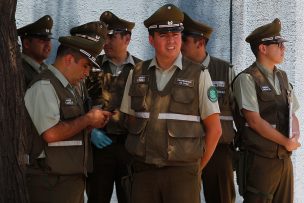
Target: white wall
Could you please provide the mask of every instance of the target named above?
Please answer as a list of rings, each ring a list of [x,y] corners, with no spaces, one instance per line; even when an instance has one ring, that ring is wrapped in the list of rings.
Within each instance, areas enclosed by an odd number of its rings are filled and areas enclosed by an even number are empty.
[[[250,50],[249,45],[244,41],[247,35],[255,28],[266,23],[270,22],[277,17],[281,19],[283,27],[282,33],[289,41],[286,45],[287,49],[286,53],[285,62],[278,66],[286,71],[289,77],[290,81],[294,86],[300,105],[304,100],[304,92],[302,90],[304,79],[302,67],[304,66],[304,40],[303,36],[304,30],[304,13],[303,15],[304,4],[304,0],[258,0],[254,1],[244,0],[232,0],[232,27],[229,26],[230,12],[230,0],[170,0],[166,1],[162,0],[147,1],[143,0],[48,0],[37,0],[33,1],[25,0],[18,0],[16,15],[16,20],[17,28],[32,22],[44,15],[48,14],[52,16],[54,20],[53,34],[56,39],[60,36],[67,35],[70,28],[87,22],[99,20],[100,15],[103,11],[108,10],[125,19],[136,22],[132,37],[133,39],[128,50],[134,55],[143,59],[149,59],[153,54],[153,50],[148,43],[148,33],[142,22],[161,6],[167,2],[173,3],[189,14],[193,18],[206,23],[210,25],[215,29],[208,45],[209,52],[213,55],[229,61],[232,53],[232,62],[235,66],[237,73],[250,65],[253,61],[254,57]],[[304,169],[303,157],[304,153],[304,147],[293,154],[295,178],[295,203],[304,202],[304,179],[302,173]],[[50,58],[47,62],[52,63],[58,44],[55,39],[53,41],[54,48]],[[297,114],[301,124],[304,120],[303,106]],[[232,48],[230,51],[230,30],[232,33]],[[304,132],[302,126],[300,131]]]

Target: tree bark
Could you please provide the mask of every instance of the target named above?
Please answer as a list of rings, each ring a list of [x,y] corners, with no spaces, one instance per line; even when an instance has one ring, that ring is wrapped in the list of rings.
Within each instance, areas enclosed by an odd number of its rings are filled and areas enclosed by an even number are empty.
[[[25,174],[24,176],[25,168],[25,150],[26,120],[26,111],[24,105],[24,82],[23,69],[21,65],[19,49],[17,43],[17,35],[15,21],[15,16],[17,0],[1,0],[0,3],[0,122],[0,203],[20,203],[29,202],[26,187]]]

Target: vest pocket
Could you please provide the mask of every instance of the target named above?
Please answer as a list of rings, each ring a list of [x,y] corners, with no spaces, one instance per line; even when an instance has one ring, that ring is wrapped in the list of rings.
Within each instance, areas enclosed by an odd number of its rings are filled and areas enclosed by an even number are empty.
[[[131,96],[131,109],[135,110],[136,111],[144,111],[146,107],[146,103],[145,100],[148,89],[148,85],[146,84],[137,84],[132,86],[131,87],[129,93],[130,98]]]
[[[173,161],[194,162],[201,158],[203,154],[204,144],[204,138],[203,140],[204,133],[202,125],[200,122],[180,121],[172,120],[168,120],[167,123],[169,137],[168,138],[168,160]]]
[[[63,120],[74,118],[79,116],[80,115],[79,106],[77,105],[62,105],[61,107],[62,115],[65,117],[60,119],[65,119]]]
[[[195,95],[194,88],[184,87],[180,87],[178,88],[173,88],[172,93],[172,99],[170,107],[170,111],[175,113],[188,114],[192,111],[190,111],[189,108],[191,109],[193,108],[192,105],[189,105],[194,101]]]
[[[129,116],[128,128],[129,132],[129,133],[126,140],[125,146],[127,150],[130,154],[135,155],[142,157],[146,156],[145,155],[145,138],[144,134],[145,128],[147,124],[147,119],[138,118],[131,116]]]
[[[45,150],[46,156],[45,160],[48,167],[50,167],[50,172],[53,174],[69,175],[78,174],[83,174],[84,172],[84,168],[86,167],[84,161],[84,142],[82,145],[78,146],[56,146],[46,147]],[[77,140],[73,140],[71,141],[75,141]]]

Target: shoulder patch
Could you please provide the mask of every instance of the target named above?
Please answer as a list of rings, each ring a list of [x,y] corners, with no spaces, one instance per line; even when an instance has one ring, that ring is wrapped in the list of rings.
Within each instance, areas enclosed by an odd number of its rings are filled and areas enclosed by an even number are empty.
[[[218,94],[216,88],[214,86],[210,86],[207,92],[208,97],[211,102],[216,103],[214,102],[218,101]]]

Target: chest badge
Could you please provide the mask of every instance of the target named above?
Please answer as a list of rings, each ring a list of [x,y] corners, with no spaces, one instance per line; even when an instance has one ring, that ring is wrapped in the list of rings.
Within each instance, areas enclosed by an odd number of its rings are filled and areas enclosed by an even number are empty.
[[[207,92],[208,97],[211,102],[216,103],[214,102],[218,101],[218,94],[216,88],[214,86],[210,86]]]
[[[194,81],[193,80],[189,80],[178,78],[175,80],[175,84],[176,84],[180,86],[190,87],[194,87]]]
[[[267,92],[272,91],[270,87],[268,86],[262,86],[260,87],[262,92]]]
[[[147,75],[138,75],[140,76],[136,76],[135,79],[135,83],[137,84],[144,83],[148,83],[149,81],[149,76]]]
[[[65,104],[68,105],[74,105],[74,103],[72,99],[71,98],[67,98],[65,101]]]

